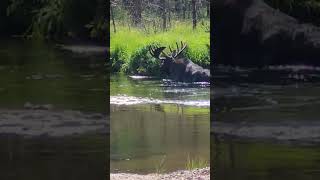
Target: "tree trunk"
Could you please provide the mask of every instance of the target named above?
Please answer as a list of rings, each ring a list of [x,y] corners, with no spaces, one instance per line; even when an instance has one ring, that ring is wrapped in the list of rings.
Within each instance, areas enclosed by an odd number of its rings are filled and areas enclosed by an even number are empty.
[[[211,18],[210,17],[210,0],[207,0],[207,17]]]
[[[193,25],[193,29],[196,29],[197,24],[197,20],[196,5],[196,0],[192,0],[192,17]]]
[[[180,17],[180,4],[179,0],[175,0],[175,11],[177,15],[177,17]]]
[[[132,21],[134,26],[140,26],[142,23],[142,0],[132,0],[132,2],[130,6],[131,16]]]
[[[187,4],[186,0],[181,1],[183,2],[183,19],[186,19],[186,10]]]
[[[169,27],[171,27],[171,10],[169,5],[168,7],[168,15]]]
[[[164,32],[166,29],[167,22],[166,13],[167,10],[166,5],[166,0],[160,0],[160,2],[162,10],[162,21],[163,19],[162,28]]]
[[[110,10],[112,21],[114,32],[115,34],[116,32],[116,27],[115,22],[113,8],[111,4],[110,6]]]

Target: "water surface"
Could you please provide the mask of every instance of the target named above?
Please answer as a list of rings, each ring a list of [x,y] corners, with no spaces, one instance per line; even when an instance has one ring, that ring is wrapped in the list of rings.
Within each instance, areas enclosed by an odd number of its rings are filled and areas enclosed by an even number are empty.
[[[320,72],[318,67],[299,65],[293,66],[275,66],[265,67],[265,69],[217,67],[214,75],[215,85],[212,92],[213,96],[213,117],[211,141],[211,154],[213,167],[216,167],[216,178],[230,180],[236,179],[240,180],[255,179],[277,180],[288,179],[296,180],[301,179],[319,179],[320,175],[319,171],[320,149],[319,139],[320,125],[319,121],[320,113],[319,109],[320,105]]]
[[[111,77],[111,138],[111,155],[111,172],[152,173],[157,171],[156,167],[163,161],[164,165],[161,171],[169,172],[186,168],[187,158],[201,158],[205,160],[209,163],[210,151],[210,139],[209,134],[210,130],[209,101],[209,84],[192,84],[180,83],[154,78],[129,77],[122,75],[117,75]]]
[[[108,147],[106,111],[107,107],[107,95],[105,88],[106,73],[104,69],[105,57],[83,56],[59,50],[55,44],[31,41],[13,40],[5,40],[0,42],[0,162],[1,173],[0,179],[17,180],[23,179],[28,180],[59,179],[74,180],[101,179],[106,177]]]

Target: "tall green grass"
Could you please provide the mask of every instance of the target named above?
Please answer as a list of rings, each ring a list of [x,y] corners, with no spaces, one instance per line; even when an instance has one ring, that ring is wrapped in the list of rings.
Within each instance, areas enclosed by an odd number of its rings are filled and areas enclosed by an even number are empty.
[[[191,170],[195,169],[208,167],[209,165],[208,161],[207,161],[204,159],[199,157],[191,158],[189,154],[187,158],[186,168],[187,170]]]
[[[207,28],[201,25],[195,30],[192,29],[192,25],[189,23],[184,23],[180,22],[170,29],[169,30],[155,33],[141,29],[133,28],[122,26],[117,26],[117,33],[111,32],[111,36],[110,41],[111,45],[110,49],[111,55],[110,59],[112,71],[122,71],[131,74],[140,74],[157,75],[159,72],[155,69],[159,69],[159,61],[151,57],[148,52],[148,46],[152,44],[157,44],[163,46],[167,46],[175,47],[175,43],[182,41],[189,45],[185,51],[185,55],[194,62],[202,66],[208,67],[210,64],[209,50],[210,42],[210,36],[209,32],[206,32]]]

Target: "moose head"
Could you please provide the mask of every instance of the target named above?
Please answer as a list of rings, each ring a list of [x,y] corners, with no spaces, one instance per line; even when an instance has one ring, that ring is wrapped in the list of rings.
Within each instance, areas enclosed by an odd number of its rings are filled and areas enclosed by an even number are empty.
[[[176,45],[177,49],[171,50],[173,49],[169,46],[170,53],[168,54],[163,51],[167,48],[166,47],[150,46],[149,49],[150,54],[154,57],[160,60],[161,60],[161,69],[165,72],[170,73],[170,69],[171,71],[172,67],[176,67],[179,63],[180,65],[180,66],[185,63],[186,59],[182,57],[182,53],[185,49],[187,46],[187,44],[186,44],[181,41],[181,45],[180,49],[178,43],[176,43]]]

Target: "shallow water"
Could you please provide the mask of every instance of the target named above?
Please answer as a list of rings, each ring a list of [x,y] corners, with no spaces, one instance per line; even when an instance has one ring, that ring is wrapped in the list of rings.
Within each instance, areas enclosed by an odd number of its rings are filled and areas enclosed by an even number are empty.
[[[211,154],[213,167],[216,167],[216,178],[229,180],[234,179],[242,180],[253,179],[270,179],[274,180],[291,179],[320,179],[319,169],[320,151],[319,137],[320,127],[319,121],[320,113],[319,109],[320,107],[320,73],[319,68],[307,66],[274,66],[272,67],[267,67],[263,70],[255,69],[232,69],[225,67],[216,68],[215,79],[215,85],[213,91],[213,117],[211,143]]]
[[[14,40],[0,42],[0,153],[0,179],[20,180],[55,179],[78,180],[101,179],[106,176],[107,168],[106,155],[108,151],[106,109],[107,111],[107,94],[104,87],[106,76],[104,65],[105,61],[104,57],[76,55],[65,51],[60,51],[55,45],[38,42]]]
[[[209,101],[209,84],[193,84],[177,83],[166,80],[152,78],[128,77],[121,75],[111,77],[111,123],[110,127],[111,131],[111,150],[110,154],[111,162],[111,172],[127,172],[143,174],[146,173],[155,173],[158,169],[155,167],[165,162],[161,171],[169,172],[186,168],[187,158],[200,158],[206,160],[209,164],[210,152],[210,139],[209,134],[210,130]]]

